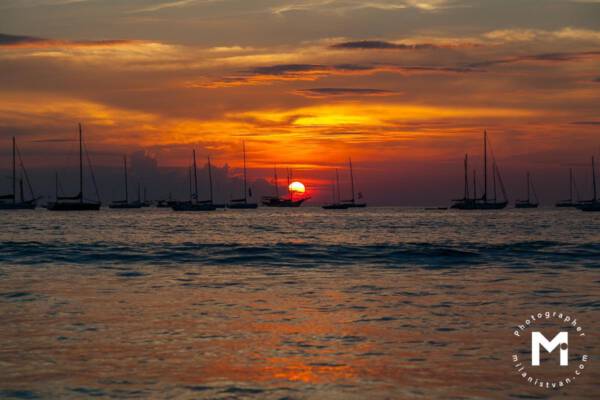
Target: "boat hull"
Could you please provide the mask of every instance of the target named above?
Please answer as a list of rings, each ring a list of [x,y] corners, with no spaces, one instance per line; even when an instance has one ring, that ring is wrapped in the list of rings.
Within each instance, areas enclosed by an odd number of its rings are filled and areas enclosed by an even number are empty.
[[[214,211],[218,208],[211,204],[205,204],[185,203],[177,203],[172,206],[172,210],[177,211],[200,212],[205,211]]]
[[[346,203],[344,204],[348,207],[346,208],[365,208],[367,206],[366,203]]]
[[[518,202],[515,204],[515,208],[522,209],[527,209],[538,208],[538,204],[537,203],[523,202]]]
[[[577,205],[577,209],[587,212],[600,212],[600,202],[591,202],[589,203],[585,203]]]
[[[258,206],[258,204],[254,203],[232,203],[227,205],[227,208],[232,209],[256,209]]]
[[[285,199],[275,197],[263,199],[262,203],[264,206],[271,207],[293,208],[301,206],[303,202],[307,200],[307,198],[296,200]]]
[[[87,203],[52,203],[47,206],[48,211],[98,211],[102,205],[99,203]]]
[[[576,208],[577,206],[577,204],[576,203],[568,202],[560,202],[555,204],[555,207],[560,208]]]
[[[330,210],[344,210],[349,208],[349,206],[345,204],[328,204],[330,205],[326,205],[322,206],[323,209]]]
[[[114,209],[138,209],[143,207],[143,203],[114,203],[109,205],[109,208]]]
[[[508,202],[481,202],[469,200],[465,201],[460,201],[456,202],[450,207],[451,209],[468,210],[497,210],[506,208]]]
[[[32,202],[21,202],[17,203],[0,203],[0,210],[25,210],[29,209],[29,210],[37,208],[36,207],[36,203]]]

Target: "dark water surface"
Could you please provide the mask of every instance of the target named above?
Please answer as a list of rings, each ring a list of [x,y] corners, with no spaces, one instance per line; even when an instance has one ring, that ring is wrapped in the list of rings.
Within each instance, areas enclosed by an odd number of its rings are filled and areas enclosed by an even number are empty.
[[[328,211],[310,207],[293,210],[247,210],[184,214],[157,209],[102,211],[96,213],[0,212],[0,398],[189,398],[316,399],[459,398],[488,399],[600,398],[599,330],[600,324],[600,214],[587,214],[572,210],[511,210],[482,212],[432,211],[386,208]],[[531,313],[557,311],[573,314],[588,332],[585,347],[591,358],[584,375],[567,388],[556,391],[529,386],[516,372],[510,359],[517,345],[511,332]]]

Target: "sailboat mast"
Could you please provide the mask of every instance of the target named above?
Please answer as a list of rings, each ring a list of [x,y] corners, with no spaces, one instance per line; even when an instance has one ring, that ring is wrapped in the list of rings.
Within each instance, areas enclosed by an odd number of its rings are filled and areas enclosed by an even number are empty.
[[[287,168],[287,180],[288,194],[290,198],[291,201],[293,197],[293,192],[290,187],[291,173],[289,168]]]
[[[245,140],[243,143],[243,162],[244,186],[244,203],[247,203],[247,180],[246,161],[246,155]]]
[[[484,191],[482,199],[483,198],[484,202],[487,202],[487,180],[488,176],[487,171],[487,132],[488,131],[484,130]]]
[[[592,157],[592,169],[593,187],[593,200],[596,201],[597,199],[597,193],[595,167],[595,160],[593,156]]]
[[[213,202],[213,190],[212,171],[210,159],[210,156],[208,156],[208,164],[209,182],[210,195],[210,199],[211,205]]]
[[[476,200],[477,198],[477,194],[476,177],[476,170],[473,170],[473,187],[474,195],[473,199]]]
[[[188,178],[189,190],[189,194],[190,200],[193,200],[192,182],[192,168],[190,167],[188,167]]]
[[[14,136],[13,135],[12,142],[12,174],[13,194],[13,204],[17,203],[16,202],[16,141]]]
[[[196,157],[195,148],[193,151],[193,162],[194,182],[194,191],[193,198],[197,200],[198,198],[198,189],[197,174]]]
[[[526,175],[527,191],[527,201],[529,204],[530,200],[530,175],[528,171]]]
[[[340,202],[341,200],[340,191],[339,174],[337,167],[336,170],[336,176],[337,194],[337,201]]]
[[[569,168],[569,202],[572,202],[573,198],[573,183],[572,168]]]
[[[497,196],[496,177],[496,163],[494,160],[493,165],[493,194],[494,204],[497,200]]]
[[[352,203],[355,203],[355,189],[353,172],[353,168],[351,158],[349,158],[350,175],[351,179],[351,187],[352,195],[351,199]]]
[[[124,165],[124,173],[125,191],[125,202],[128,203],[128,182],[127,165],[126,156],[123,157]]]
[[[468,154],[465,154],[464,163],[464,198],[466,201],[469,197],[469,193],[468,174]]]
[[[275,164],[274,169],[274,182],[275,186],[276,196],[279,197],[278,182],[277,171],[277,167]]]
[[[82,135],[82,130],[81,123],[79,123],[79,170],[80,192],[80,203],[83,203],[83,197],[84,199],[83,192],[83,162],[82,155],[83,157]]]

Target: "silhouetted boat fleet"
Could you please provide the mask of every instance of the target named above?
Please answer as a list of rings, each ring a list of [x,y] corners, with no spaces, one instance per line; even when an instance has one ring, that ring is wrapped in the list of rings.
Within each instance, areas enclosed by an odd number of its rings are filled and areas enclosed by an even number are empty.
[[[506,208],[509,202],[497,162],[492,150],[491,154],[492,170],[492,192],[488,192],[488,134],[484,130],[483,139],[483,193],[478,197],[477,190],[477,173],[473,170],[472,194],[469,182],[469,158],[467,153],[464,159],[464,192],[462,198],[454,200],[450,208],[461,210],[497,210]],[[251,201],[252,191],[247,182],[246,153],[245,143],[243,143],[243,196],[231,200],[226,204],[218,204],[214,203],[212,169],[210,157],[207,158],[209,190],[209,199],[199,200],[196,152],[192,149],[192,165],[189,169],[189,187],[190,197],[188,201],[173,201],[169,193],[169,200],[160,200],[155,203],[156,208],[170,208],[176,211],[214,211],[220,208],[241,209],[257,209],[259,204]],[[76,195],[68,196],[61,195],[59,179],[57,173],[55,200],[44,207],[51,211],[83,211],[98,210],[102,207],[90,158],[84,145],[82,127],[79,123],[78,128],[79,156],[79,191]],[[12,193],[0,196],[0,210],[19,210],[36,208],[39,198],[35,196],[14,136],[12,142]],[[573,177],[572,169],[569,169],[569,199],[556,202],[555,206],[561,208],[576,208],[583,211],[600,211],[600,201],[597,196],[595,158],[591,158],[593,195],[591,199],[582,201]],[[332,184],[332,202],[321,207],[327,210],[341,210],[366,207],[366,203],[358,201],[363,198],[360,192],[356,195],[352,159],[348,159],[351,189],[351,198],[343,201],[340,194],[339,170],[335,169],[335,178]],[[287,170],[288,196],[280,196],[276,165],[273,180],[276,195],[261,197],[261,204],[267,207],[298,208],[311,197],[307,196],[294,197],[294,190],[290,188],[291,170]],[[143,202],[139,183],[137,201],[129,202],[127,158],[123,156],[124,199],[110,202],[109,209],[134,209],[151,206],[151,203],[146,200],[145,189]],[[526,172],[526,199],[515,201],[515,208],[537,208],[540,204],[529,172]],[[87,199],[84,194],[84,152],[91,172],[92,181],[95,189],[96,199]],[[23,184],[25,179],[30,195],[29,199],[25,198]],[[17,157],[22,176],[17,180]],[[446,210],[445,206],[426,209],[429,210]],[[498,185],[502,196],[498,198]],[[19,196],[17,196],[17,182],[19,186]],[[576,200],[572,197],[575,188]]]
[[[362,208],[366,207],[366,203],[357,202],[355,195],[355,189],[353,168],[351,159],[349,159],[349,167],[351,187],[351,192],[352,194],[351,199],[345,200],[341,200],[340,192],[339,173],[337,169],[335,171],[335,180],[332,186],[333,203],[328,204],[321,207],[324,209],[339,209],[358,208]],[[361,199],[362,197],[362,193],[358,192],[358,198]]]

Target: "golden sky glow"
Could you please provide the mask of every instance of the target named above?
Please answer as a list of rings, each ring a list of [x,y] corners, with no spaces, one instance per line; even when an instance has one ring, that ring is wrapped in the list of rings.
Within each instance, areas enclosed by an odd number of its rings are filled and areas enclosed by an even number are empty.
[[[456,162],[464,152],[478,152],[481,130],[490,130],[498,157],[508,159],[533,153],[527,160],[551,168],[579,161],[598,146],[600,95],[600,23],[600,3],[589,1],[558,1],[546,8],[515,1],[381,1],[373,4],[356,1],[268,1],[257,3],[151,0],[120,3],[94,1],[70,2],[48,0],[8,1],[0,5],[0,86],[0,146],[6,155],[10,136],[16,134],[24,144],[63,138],[81,120],[94,149],[103,154],[142,151],[152,154],[161,166],[185,166],[192,145],[235,168],[240,166],[239,147],[242,140],[248,142],[249,166],[261,177],[275,163],[302,169],[309,175],[343,165],[349,155],[369,173],[381,173],[399,162]]]

